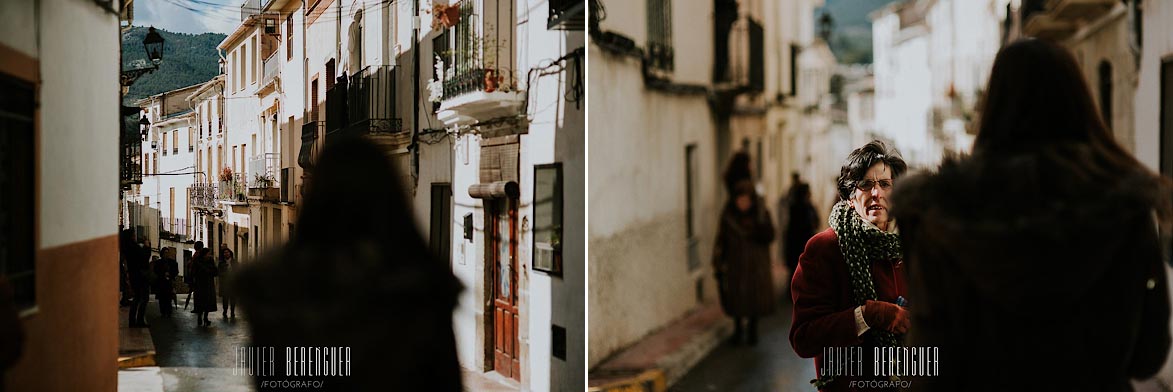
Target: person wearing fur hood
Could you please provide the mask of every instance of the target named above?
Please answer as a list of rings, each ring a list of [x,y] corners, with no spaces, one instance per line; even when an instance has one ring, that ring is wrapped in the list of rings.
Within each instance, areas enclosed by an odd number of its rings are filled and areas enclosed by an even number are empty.
[[[912,317],[907,345],[940,348],[940,375],[913,380],[914,390],[966,391],[1007,390],[1073,390],[1132,391],[1130,380],[1151,377],[1161,368],[1170,349],[1170,302],[1157,227],[1169,228],[1170,182],[1149,170],[1117,143],[1099,116],[1073,55],[1062,47],[1039,40],[1023,40],[1007,46],[996,56],[972,156],[948,159],[936,172],[910,177],[895,188],[892,211],[901,223]]]

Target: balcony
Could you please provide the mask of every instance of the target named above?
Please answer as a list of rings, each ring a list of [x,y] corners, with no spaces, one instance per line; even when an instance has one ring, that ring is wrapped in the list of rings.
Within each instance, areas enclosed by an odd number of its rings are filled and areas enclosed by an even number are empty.
[[[1069,36],[1075,32],[1076,28],[1076,24],[1070,21],[1057,19],[1051,13],[1045,12],[1035,12],[1030,14],[1023,28],[1023,33],[1026,35],[1048,40],[1060,40]]]
[[[512,67],[516,62],[516,52],[513,40],[514,15],[508,11],[510,0],[474,0],[460,2],[460,18],[452,31],[454,39],[452,49],[444,57],[448,67],[442,80],[442,97],[438,118],[448,126],[473,124],[491,119],[518,116],[524,98],[517,90],[518,77]]]
[[[326,137],[326,142],[329,143],[342,138],[366,136],[376,140],[385,140],[394,143],[406,144],[410,142],[410,134],[404,131],[402,119],[397,116],[396,79],[397,73],[395,68],[384,66],[375,68],[367,67],[352,75],[345,93],[346,113],[345,117],[346,126],[331,130]]]
[[[261,90],[264,90],[272,85],[273,82],[279,77],[281,72],[280,66],[280,59],[277,51],[275,51],[267,57],[263,62],[263,74],[261,86]]]
[[[121,166],[120,181],[122,189],[127,190],[133,185],[142,184],[142,170],[143,166],[142,157],[142,143],[139,134],[132,130],[128,131],[124,130],[121,137],[122,155],[120,161]]]
[[[233,173],[230,178],[220,177],[218,200],[225,202],[230,205],[247,204],[246,191],[246,178],[244,173]]]
[[[252,158],[249,162],[249,172],[248,185],[250,198],[258,198],[264,201],[277,201],[280,186],[277,175],[280,168],[280,155],[276,153],[265,153]]]
[[[297,158],[298,165],[304,169],[311,170],[316,159],[318,135],[324,131],[325,123],[321,121],[310,121],[303,124],[301,134],[302,145]]]
[[[244,0],[241,6],[241,22],[243,22],[249,18],[249,17],[259,15],[262,8],[261,4],[261,0]]]
[[[748,17],[743,17],[735,23],[730,32],[730,54],[728,58],[728,72],[722,80],[716,83],[741,92],[760,92],[764,90],[764,28],[758,21]]]
[[[1072,20],[1082,19],[1088,21],[1093,20],[1109,12],[1120,1],[1110,0],[1048,0],[1047,5],[1051,12],[1057,19]]]
[[[585,6],[585,2],[581,0],[549,0],[549,15],[547,25],[547,30],[583,30],[584,26]]]
[[[188,191],[192,207],[200,211],[207,212],[214,212],[220,210],[220,205],[218,202],[218,192],[216,184],[210,183],[196,183],[191,186]]]

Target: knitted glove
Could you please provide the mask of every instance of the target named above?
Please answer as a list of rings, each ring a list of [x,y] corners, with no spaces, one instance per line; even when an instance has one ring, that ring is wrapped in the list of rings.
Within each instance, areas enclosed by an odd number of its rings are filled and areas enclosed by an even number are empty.
[[[908,311],[902,307],[887,302],[868,300],[865,304],[863,310],[863,314],[865,321],[869,327],[880,329],[896,334],[903,334],[907,332],[910,324],[910,320]]]

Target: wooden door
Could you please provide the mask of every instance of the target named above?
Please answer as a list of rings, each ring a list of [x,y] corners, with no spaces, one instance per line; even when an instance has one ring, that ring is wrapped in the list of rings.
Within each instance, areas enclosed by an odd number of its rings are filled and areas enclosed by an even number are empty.
[[[494,321],[494,369],[505,376],[520,381],[520,368],[518,340],[517,273],[517,209],[515,200],[499,200],[493,202],[493,207],[490,213],[490,243],[492,251],[487,259],[491,261],[494,274],[494,303],[493,307]]]

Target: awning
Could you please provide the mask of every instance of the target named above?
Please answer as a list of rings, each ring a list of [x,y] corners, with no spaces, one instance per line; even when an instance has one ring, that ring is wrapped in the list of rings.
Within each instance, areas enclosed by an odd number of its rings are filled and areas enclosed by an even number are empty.
[[[471,197],[482,199],[494,199],[503,198],[518,199],[520,192],[518,183],[513,181],[495,181],[497,182],[473,184],[469,187],[468,192]]]

